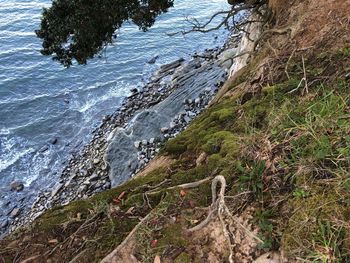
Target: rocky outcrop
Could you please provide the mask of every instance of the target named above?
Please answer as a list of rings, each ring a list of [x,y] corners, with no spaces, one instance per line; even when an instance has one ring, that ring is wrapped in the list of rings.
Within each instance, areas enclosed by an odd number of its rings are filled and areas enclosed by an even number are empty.
[[[170,84],[170,89],[174,90],[167,98],[150,108],[139,111],[124,129],[117,128],[107,149],[105,159],[110,167],[109,177],[113,187],[128,179],[145,166],[154,155],[149,153],[155,150],[167,139],[173,137],[186,127],[191,120],[203,110],[217,89],[226,79],[227,74],[225,65],[219,65],[217,59],[208,60],[197,58],[184,65],[171,77]],[[159,74],[179,66],[182,61],[180,60],[172,65],[164,66],[160,69]],[[139,153],[134,145],[139,146],[138,142],[142,142],[143,146],[148,146],[150,152],[144,151],[145,147]],[[191,105],[195,105],[194,111],[191,111]],[[148,141],[153,138],[152,143]],[[155,140],[159,144],[154,144]]]

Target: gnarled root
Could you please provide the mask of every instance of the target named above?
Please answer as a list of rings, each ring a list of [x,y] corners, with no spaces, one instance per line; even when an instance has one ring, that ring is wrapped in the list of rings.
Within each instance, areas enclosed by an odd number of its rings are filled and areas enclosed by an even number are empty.
[[[197,231],[205,227],[214,217],[216,213],[221,223],[223,232],[228,243],[230,251],[229,262],[233,263],[233,246],[231,242],[230,234],[233,235],[228,229],[227,224],[225,221],[225,216],[232,221],[249,235],[255,239],[259,242],[263,243],[263,241],[255,235],[235,218],[231,213],[225,203],[225,199],[226,179],[222,175],[218,175],[213,179],[211,187],[212,193],[212,203],[209,209],[208,216],[199,224],[192,228],[188,229],[188,232],[192,232]],[[217,195],[217,187],[220,182],[221,187]]]

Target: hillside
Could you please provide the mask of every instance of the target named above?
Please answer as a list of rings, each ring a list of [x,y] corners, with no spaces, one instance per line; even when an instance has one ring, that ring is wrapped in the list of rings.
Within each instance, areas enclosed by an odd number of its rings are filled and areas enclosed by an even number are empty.
[[[350,0],[269,0],[267,21],[258,40],[254,43],[256,50],[250,53],[247,65],[231,76],[212,103],[184,132],[167,142],[158,157],[133,179],[118,187],[95,195],[91,198],[49,210],[26,228],[18,230],[0,242],[0,262],[99,262],[154,262],[350,262],[350,135],[350,12]],[[214,196],[217,200],[212,200],[212,185],[214,189]]]

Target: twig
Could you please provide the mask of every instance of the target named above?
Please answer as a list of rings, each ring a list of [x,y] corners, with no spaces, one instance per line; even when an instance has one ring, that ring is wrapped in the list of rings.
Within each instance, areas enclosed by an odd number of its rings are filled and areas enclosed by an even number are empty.
[[[103,263],[116,262],[112,259],[117,256],[117,255],[120,251],[128,242],[139,228],[149,219],[152,214],[152,211],[146,215],[133,229],[123,241],[120,245],[104,258],[100,263]]]
[[[145,194],[144,192],[143,197],[144,202],[146,202],[149,208],[152,209],[153,209],[151,205],[150,204],[149,199],[146,192]]]
[[[75,239],[74,238],[81,229],[82,229],[88,224],[94,220],[98,217],[103,214],[103,212],[99,212],[89,219],[84,222],[73,234],[68,237],[62,242],[58,244],[50,251],[45,253],[46,254],[51,255],[56,251],[58,247],[61,247],[67,242],[71,239],[71,241]]]
[[[171,180],[170,179],[166,179],[164,180],[158,184],[153,186],[147,184],[145,185],[140,186],[130,191],[132,192],[139,191],[137,190],[143,189],[152,190],[158,188],[163,185],[169,182],[171,182]]]
[[[290,57],[289,57],[285,67],[285,72],[287,76],[287,77],[290,81],[290,77],[288,71],[288,66],[296,51],[296,49],[294,49],[291,54]]]
[[[195,182],[187,183],[170,187],[166,188],[165,190],[172,190],[178,188],[186,189],[195,188],[202,184],[207,182],[211,180],[212,180],[213,177],[208,177],[206,178]],[[151,191],[145,192],[148,194],[155,194],[160,192],[164,190],[157,190],[159,191]]]
[[[304,59],[304,57],[302,54],[302,62],[304,75],[304,79],[305,85],[304,84],[303,94],[306,94],[304,93],[308,94],[309,90],[308,92],[308,83],[306,75],[306,71]]]

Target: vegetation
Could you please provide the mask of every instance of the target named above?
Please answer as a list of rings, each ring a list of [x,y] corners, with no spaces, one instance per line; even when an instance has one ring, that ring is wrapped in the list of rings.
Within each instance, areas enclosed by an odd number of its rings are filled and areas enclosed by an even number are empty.
[[[54,55],[54,59],[58,61],[67,67],[71,65],[74,58],[80,64],[85,64],[87,60],[102,50],[102,48],[113,41],[117,36],[116,30],[120,28],[124,22],[130,20],[145,31],[154,24],[156,17],[173,6],[173,0],[90,0],[53,0],[51,8],[44,8],[40,29],[36,31],[37,36],[43,40],[41,53],[45,55]]]
[[[187,130],[165,144],[161,155],[171,161],[114,189],[98,194],[94,197],[50,210],[35,221],[28,229],[20,230],[0,242],[0,258],[5,262],[12,262],[14,258],[24,260],[34,255],[42,255],[43,260],[97,262],[121,243],[142,218],[146,219],[129,242],[133,254],[140,262],[153,262],[158,255],[164,262],[200,262],[204,259],[215,262],[228,262],[228,249],[220,222],[228,222],[227,232],[232,234],[232,227],[237,231],[230,238],[234,252],[235,262],[251,261],[267,251],[281,251],[291,262],[304,262],[345,263],[350,261],[350,173],[350,99],[349,92],[350,56],[346,23],[341,26],[337,21],[336,46],[332,33],[335,27],[326,25],[332,32],[318,37],[307,35],[304,30],[310,21],[305,24],[293,18],[301,24],[300,31],[295,34],[298,41],[315,40],[310,47],[297,49],[287,36],[270,37],[266,46],[262,41],[258,55],[252,57],[247,66],[240,71],[239,76],[228,81],[227,92],[194,121]],[[225,198],[231,217],[215,219],[206,227],[193,233],[187,230],[205,220],[211,205],[211,178],[219,174],[223,175],[227,183]],[[284,2],[276,0],[283,8],[275,23],[287,23]],[[184,188],[181,184],[203,181],[194,188]],[[329,14],[328,6],[323,6],[325,14]],[[318,9],[319,1],[315,1],[314,7]],[[315,12],[318,18],[324,14]],[[334,23],[328,19],[323,23]],[[299,1],[300,6],[306,1]]]

